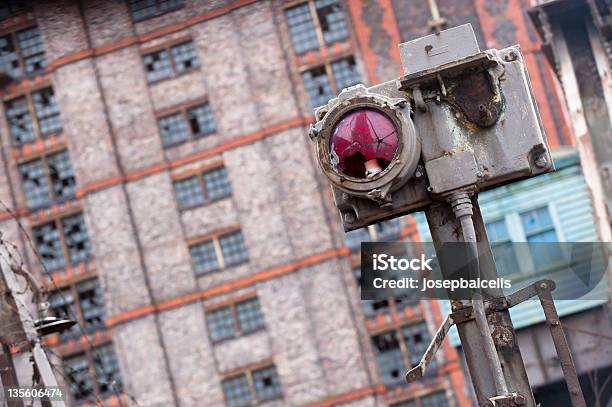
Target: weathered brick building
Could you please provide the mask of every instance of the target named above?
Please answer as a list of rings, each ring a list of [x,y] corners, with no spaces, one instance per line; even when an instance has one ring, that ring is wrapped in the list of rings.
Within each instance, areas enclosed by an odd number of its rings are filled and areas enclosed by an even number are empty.
[[[254,404],[300,406],[470,406],[471,396],[456,351],[448,345],[436,362],[436,370],[420,384],[403,385],[403,371],[419,359],[441,317],[436,304],[389,301],[360,303],[355,274],[358,259],[354,250],[361,239],[418,238],[414,221],[390,222],[351,234],[346,242],[331,203],[328,185],[319,175],[305,135],[314,107],[351,84],[386,81],[402,73],[396,44],[426,34],[438,24],[472,23],[483,48],[521,43],[551,145],[570,142],[554,80],[540,53],[521,0],[437,0],[441,18],[432,21],[434,1],[374,0],[335,0],[265,1],[243,0],[59,1],[7,2],[0,11],[0,69],[4,72],[0,121],[3,169],[0,182],[0,199],[16,213],[28,230],[47,270],[43,270],[9,211],[0,212],[0,227],[5,238],[24,247],[30,269],[53,277],[51,303],[56,314],[76,316],[90,339],[76,328],[47,340],[65,380],[71,383],[73,405],[103,399],[114,405],[137,402],[142,406],[240,406]]]

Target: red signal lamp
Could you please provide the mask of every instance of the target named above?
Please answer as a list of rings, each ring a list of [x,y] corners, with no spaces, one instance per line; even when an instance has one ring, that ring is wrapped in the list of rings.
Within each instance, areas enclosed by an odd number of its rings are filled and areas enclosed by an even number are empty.
[[[350,111],[338,122],[332,132],[329,144],[331,160],[337,171],[345,175],[357,178],[369,178],[385,170],[390,164],[396,155],[398,148],[398,133],[396,127],[389,117],[378,110],[370,108],[363,108]]]
[[[370,199],[381,205],[389,205],[392,200],[391,194],[402,186],[414,175],[421,153],[420,144],[411,117],[411,107],[405,98],[371,92],[361,84],[342,91],[340,95],[316,110],[317,123],[311,127],[310,137],[315,140],[319,164],[323,172],[336,188],[351,196]]]

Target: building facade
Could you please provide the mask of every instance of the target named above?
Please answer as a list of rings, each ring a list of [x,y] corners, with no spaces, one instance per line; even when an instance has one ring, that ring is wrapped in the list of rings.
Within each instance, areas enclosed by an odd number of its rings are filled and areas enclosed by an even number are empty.
[[[446,26],[472,22],[482,48],[522,44],[549,140],[554,147],[572,142],[554,79],[541,54],[522,1],[477,1],[329,0],[285,1],[226,0],[78,1],[56,0],[41,2],[5,2],[0,10],[1,138],[3,168],[0,197],[9,209],[0,213],[2,237],[22,247],[28,264],[48,285],[53,313],[77,319],[80,326],[45,340],[59,376],[71,389],[71,405],[104,401],[110,405],[175,406],[367,406],[382,405],[426,407],[469,406],[473,400],[456,349],[446,344],[427,379],[409,386],[402,381],[405,370],[418,361],[442,315],[437,304],[399,301],[360,302],[357,282],[358,244],[361,240],[420,239],[413,218],[387,222],[344,236],[331,200],[329,187],[320,175],[305,136],[314,108],[350,85],[390,80],[402,73],[397,44]]]

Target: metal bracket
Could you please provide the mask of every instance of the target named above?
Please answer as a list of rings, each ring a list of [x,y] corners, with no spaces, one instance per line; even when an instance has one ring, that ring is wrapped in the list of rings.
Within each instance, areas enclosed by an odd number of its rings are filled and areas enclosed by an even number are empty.
[[[551,293],[557,287],[553,280],[544,279],[538,281],[515,292],[506,297],[500,297],[485,301],[485,310],[486,314],[502,311],[524,302],[533,297],[538,296],[551,331],[551,336],[565,377],[573,407],[586,407],[586,403],[579,383],[576,369],[572,359],[571,354]],[[425,371],[430,364],[452,325],[464,323],[474,319],[472,306],[468,306],[455,311],[448,315],[438,329],[435,336],[429,345],[419,363],[404,375],[409,383],[419,379],[424,376]],[[525,398],[517,394],[495,396],[489,399],[487,406],[516,406]]]

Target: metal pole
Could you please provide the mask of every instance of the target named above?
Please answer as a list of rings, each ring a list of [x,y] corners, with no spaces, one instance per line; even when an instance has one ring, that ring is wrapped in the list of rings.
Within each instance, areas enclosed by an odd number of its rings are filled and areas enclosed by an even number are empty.
[[[519,394],[522,398],[523,405],[527,407],[537,407],[535,403],[513,327],[508,310],[491,313],[488,318],[493,328],[493,339],[509,392]],[[497,390],[491,378],[493,374],[489,361],[483,351],[485,345],[475,320],[471,319],[457,325],[457,327],[466,361],[479,406],[490,406],[489,398],[497,396]],[[461,223],[456,217],[451,206],[447,203],[440,202],[429,206],[425,212],[436,250],[440,249],[444,242],[462,242]],[[471,197],[473,212],[472,219],[478,245],[478,252],[480,272],[483,278],[494,280],[497,276],[495,265],[476,197]],[[451,299],[452,312],[471,306],[471,302],[458,299]],[[488,289],[483,291],[484,298],[492,298],[501,297],[504,293],[499,289]],[[444,258],[440,258],[440,265],[444,264]],[[442,266],[442,273],[449,272]],[[448,293],[451,298],[453,293]]]
[[[472,292],[472,305],[476,324],[484,345],[483,349],[491,367],[492,377],[496,390],[498,396],[508,395],[508,388],[505,379],[500,361],[495,348],[486,316],[484,307],[482,291],[477,289]],[[477,240],[474,225],[472,220],[473,212],[471,200],[466,192],[453,193],[449,200],[456,218],[460,220],[463,239],[469,246],[469,263],[472,267],[474,272],[469,275],[472,277],[482,277],[479,265]]]
[[[7,305],[1,303],[0,306],[4,305],[2,314],[13,313],[12,321],[16,323],[20,327],[19,331],[12,340],[9,338],[3,338],[3,341],[12,341],[16,344],[15,340],[23,341],[24,339],[31,345],[30,350],[35,367],[38,371],[41,383],[45,387],[57,387],[58,383],[53,373],[49,361],[40,344],[40,339],[36,331],[32,317],[26,307],[26,300],[25,293],[21,292],[14,273],[6,260],[11,257],[5,253],[0,258],[0,287],[4,288],[10,300]],[[47,402],[54,407],[65,407],[65,402],[52,400]],[[2,345],[9,345],[14,344],[9,342]],[[7,250],[3,247],[0,247],[2,251]]]

